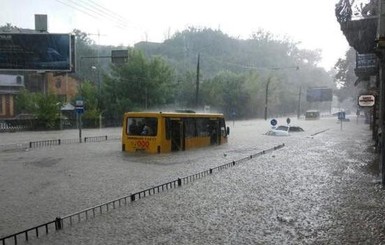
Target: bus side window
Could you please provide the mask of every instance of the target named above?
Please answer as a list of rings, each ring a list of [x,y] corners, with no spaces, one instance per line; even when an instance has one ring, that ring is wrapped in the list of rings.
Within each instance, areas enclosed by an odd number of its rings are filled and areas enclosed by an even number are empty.
[[[225,137],[227,134],[225,123],[224,119],[222,118],[221,117],[219,124],[220,122],[220,125],[221,135]]]
[[[169,140],[170,140],[171,123],[171,122],[170,118],[166,118],[165,121],[165,127],[166,139]]]
[[[209,136],[209,119],[207,118],[198,118],[196,121],[197,132],[197,136]]]
[[[185,122],[186,128],[186,137],[195,137],[196,135],[196,126],[195,119],[193,118],[186,118],[184,122]]]

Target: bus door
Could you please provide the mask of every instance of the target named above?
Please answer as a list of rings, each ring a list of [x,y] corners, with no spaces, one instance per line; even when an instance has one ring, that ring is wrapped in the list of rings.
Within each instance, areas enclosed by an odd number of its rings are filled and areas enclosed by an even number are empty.
[[[171,119],[171,132],[170,136],[171,140],[171,151],[181,151],[185,150],[185,145],[183,121],[178,119],[176,120]]]
[[[216,120],[211,119],[209,123],[210,142],[211,145],[216,145],[221,143],[221,135],[219,121],[215,119]]]

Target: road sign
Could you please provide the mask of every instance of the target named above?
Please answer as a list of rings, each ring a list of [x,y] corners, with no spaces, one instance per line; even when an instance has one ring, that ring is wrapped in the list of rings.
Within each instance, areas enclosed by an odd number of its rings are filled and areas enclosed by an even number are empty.
[[[272,126],[276,126],[277,124],[277,120],[276,119],[272,119],[270,122]]]
[[[76,100],[75,105],[75,109],[78,114],[80,114],[84,113],[84,101],[82,100]]]
[[[82,107],[80,108],[76,107],[75,109],[78,114],[83,114],[84,112],[84,108]]]
[[[344,120],[345,118],[345,114],[346,116],[345,112],[338,112],[338,119],[340,120]]]
[[[369,107],[374,106],[375,102],[375,96],[373,95],[360,95],[358,99],[359,106],[365,107]]]

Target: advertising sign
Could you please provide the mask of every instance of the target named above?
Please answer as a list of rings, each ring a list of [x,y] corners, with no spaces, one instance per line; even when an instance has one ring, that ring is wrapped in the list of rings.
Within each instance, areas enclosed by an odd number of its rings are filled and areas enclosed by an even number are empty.
[[[69,34],[49,34],[45,33],[39,34],[9,33],[0,33],[0,70],[32,70],[55,71],[71,71],[72,58],[71,35]]]
[[[311,88],[307,89],[307,94],[306,96],[307,102],[319,102],[332,101],[333,95],[332,89],[328,88]]]
[[[366,69],[370,68],[377,69],[377,57],[375,53],[363,54],[358,54],[357,52],[356,57],[356,68],[359,69]]]

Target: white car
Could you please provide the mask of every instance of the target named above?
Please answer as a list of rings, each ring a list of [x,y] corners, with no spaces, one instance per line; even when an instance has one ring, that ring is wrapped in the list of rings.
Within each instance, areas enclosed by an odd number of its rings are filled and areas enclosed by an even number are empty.
[[[273,128],[266,133],[266,135],[277,136],[289,136],[289,128],[291,127],[287,127],[287,130],[283,130],[278,128],[273,127],[275,128]]]
[[[274,127],[266,133],[266,135],[279,136],[289,136],[289,132],[301,132],[305,131],[300,127],[296,126],[286,126],[280,125],[282,126]]]

